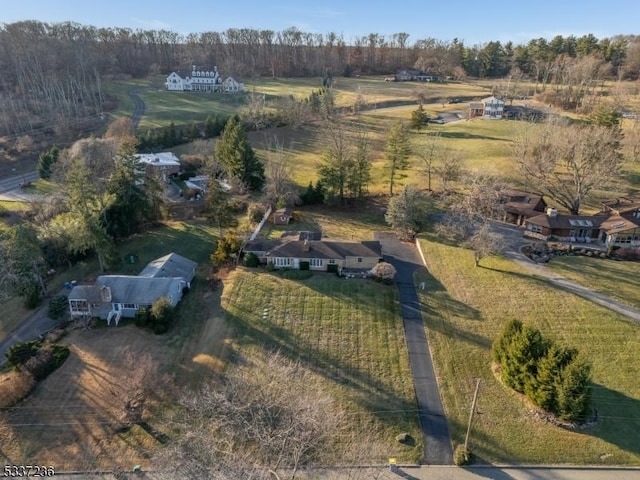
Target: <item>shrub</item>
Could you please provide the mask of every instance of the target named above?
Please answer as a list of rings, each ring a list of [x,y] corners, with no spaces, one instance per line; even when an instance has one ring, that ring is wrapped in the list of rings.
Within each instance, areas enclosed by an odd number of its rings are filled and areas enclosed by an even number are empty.
[[[42,348],[37,354],[27,360],[24,367],[33,377],[37,382],[45,378],[62,365],[69,355],[69,349],[67,346],[56,344],[52,344]]]
[[[244,260],[244,264],[246,267],[255,268],[259,266],[260,262],[258,257],[252,251],[245,256]]]
[[[469,449],[467,449],[462,445],[458,445],[455,450],[453,458],[455,466],[460,466],[469,465],[472,460],[472,455]]]
[[[280,276],[287,279],[296,280],[304,280],[313,277],[313,272],[309,270],[280,270]]]
[[[266,270],[269,272],[273,272],[275,269],[275,264],[274,266],[273,262],[268,262],[266,266]]]
[[[64,316],[67,311],[68,301],[67,297],[64,295],[59,295],[49,300],[48,313],[48,317],[54,320],[60,320]]]
[[[148,307],[141,307],[136,313],[134,320],[135,325],[139,327],[145,327],[151,323],[151,309]]]
[[[40,304],[41,298],[41,291],[39,286],[32,284],[25,288],[22,294],[24,307],[30,310],[36,308]]]
[[[8,362],[11,366],[17,367],[23,364],[37,353],[39,348],[40,342],[36,340],[37,341],[23,342],[17,343],[11,346],[5,354]]]
[[[31,374],[25,371],[12,370],[0,376],[0,382],[2,385],[2,395],[0,395],[0,408],[7,408],[16,404],[28,395],[35,386],[36,382]]]
[[[305,271],[310,269],[310,262],[308,261],[300,261],[300,265],[299,266],[300,270],[301,270]]]
[[[168,330],[173,317],[174,309],[168,298],[162,297],[155,301],[151,308],[151,322],[154,333],[159,334],[164,333]]]
[[[548,339],[544,338],[539,330],[523,325],[519,320],[513,320],[505,326],[500,336],[495,340],[492,350],[493,359],[500,365],[502,379],[506,385],[526,395],[533,403],[564,420],[575,421],[583,421],[589,413],[591,402],[591,367],[583,358],[579,356],[577,350],[558,346]]]
[[[396,270],[394,266],[386,262],[380,262],[371,269],[371,273],[374,279],[382,281],[391,281],[387,283],[392,283],[394,276],[395,278]]]
[[[235,259],[240,250],[242,243],[240,238],[235,231],[229,229],[216,243],[216,248],[211,256],[211,260],[214,267],[219,267],[233,259]]]

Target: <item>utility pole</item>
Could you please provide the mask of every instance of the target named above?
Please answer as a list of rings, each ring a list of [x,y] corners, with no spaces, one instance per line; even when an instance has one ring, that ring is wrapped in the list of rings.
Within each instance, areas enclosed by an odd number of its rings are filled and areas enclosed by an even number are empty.
[[[464,445],[465,451],[468,451],[468,447],[469,437],[471,429],[472,420],[475,412],[478,394],[479,392],[481,380],[478,378],[476,381],[476,387],[472,403],[472,405],[469,417],[468,426],[466,434],[465,441]]]

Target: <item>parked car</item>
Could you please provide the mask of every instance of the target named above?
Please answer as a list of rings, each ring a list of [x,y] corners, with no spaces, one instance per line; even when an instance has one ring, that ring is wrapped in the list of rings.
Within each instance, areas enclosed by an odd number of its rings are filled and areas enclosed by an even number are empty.
[[[458,97],[452,97],[451,99],[450,97],[448,103],[451,104],[455,104],[460,103],[463,101]]]

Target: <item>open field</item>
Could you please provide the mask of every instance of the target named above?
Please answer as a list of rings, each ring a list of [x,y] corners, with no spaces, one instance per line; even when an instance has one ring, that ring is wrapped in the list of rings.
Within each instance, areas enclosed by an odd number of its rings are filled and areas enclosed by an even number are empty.
[[[156,76],[145,79],[138,79],[123,81],[113,81],[106,84],[105,90],[117,100],[117,107],[112,113],[112,117],[130,116],[133,111],[133,103],[129,97],[130,90],[136,90],[147,107],[139,125],[140,129],[166,126],[173,121],[176,125],[203,122],[209,114],[231,115],[244,105],[248,94],[253,93],[264,96],[267,106],[281,98],[292,95],[300,99],[308,97],[312,91],[322,87],[321,78],[300,78],[278,79],[262,78],[245,80],[245,88],[247,93],[238,95],[224,94],[202,94],[186,92],[167,92],[163,84],[165,77]],[[383,77],[355,77],[349,78],[335,77],[334,82],[335,105],[339,107],[348,107],[354,105],[359,97],[372,108],[399,104],[416,103],[416,92],[422,92],[426,97],[428,103],[444,103],[448,97],[458,97],[467,99],[485,96],[490,92],[479,86],[462,83],[385,82]]]
[[[421,456],[420,435],[417,420],[414,392],[407,355],[396,289],[367,280],[345,280],[330,274],[319,273],[306,280],[289,280],[279,275],[242,269],[231,273],[230,286],[223,291],[222,306],[227,312],[227,319],[237,329],[239,348],[260,348],[277,349],[287,356],[298,359],[321,376],[323,388],[335,395],[344,403],[353,421],[352,432],[358,432],[359,424],[374,419],[383,430],[388,455],[397,457],[406,462],[416,462]],[[408,432],[419,443],[413,447],[399,445],[394,437],[401,432]],[[386,458],[371,458],[372,463],[382,463]]]
[[[640,266],[638,262],[617,261],[606,259],[596,259],[589,257],[574,257],[565,256],[561,257],[555,257],[549,262],[548,267],[558,274],[574,281],[597,292],[607,295],[623,303],[636,308],[640,308]]]
[[[637,352],[640,347],[639,326],[608,310],[570,293],[552,288],[545,282],[532,277],[511,261],[497,257],[483,260],[483,268],[474,268],[472,251],[437,243],[436,239],[426,236],[421,243],[431,275],[415,280],[426,282],[426,290],[420,292],[431,349],[454,444],[463,443],[476,378],[483,380],[471,437],[471,447],[480,462],[568,464],[638,464],[640,460],[640,445],[636,439],[640,425],[640,389],[637,379],[638,362]],[[593,364],[593,390],[594,406],[598,411],[598,423],[583,430],[572,431],[553,426],[533,416],[521,397],[503,387],[491,371],[490,346],[504,324],[513,317],[541,329],[542,333],[565,345],[578,348]]]

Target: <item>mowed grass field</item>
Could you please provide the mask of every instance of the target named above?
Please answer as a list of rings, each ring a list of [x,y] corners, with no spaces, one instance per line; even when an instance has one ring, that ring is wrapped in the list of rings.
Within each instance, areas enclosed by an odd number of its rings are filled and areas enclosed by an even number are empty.
[[[555,257],[548,263],[548,267],[558,274],[577,282],[586,287],[609,296],[627,305],[640,309],[640,263],[627,261],[616,261],[608,259],[597,259],[589,257],[566,257]]]
[[[481,462],[504,463],[586,464],[599,465],[616,464],[637,465],[640,461],[640,444],[637,433],[640,428],[640,385],[637,380],[640,326],[602,307],[567,292],[550,287],[546,282],[533,278],[519,266],[503,258],[495,257],[483,260],[481,268],[474,268],[472,251],[441,244],[434,238],[428,236],[420,240],[426,259],[430,275],[415,280],[426,282],[426,290],[420,292],[428,336],[442,396],[454,443],[463,443],[476,377],[482,381],[471,437],[471,448]],[[578,348],[593,365],[593,403],[599,414],[597,424],[574,431],[554,426],[534,417],[530,408],[522,397],[505,388],[494,376],[491,369],[491,345],[506,321],[517,318],[540,329],[546,335],[566,346]]]
[[[320,387],[336,396],[347,410],[352,432],[356,435],[373,420],[381,432],[380,438],[362,438],[372,445],[384,444],[384,451],[404,462],[418,462],[421,455],[421,446],[413,384],[409,366],[396,288],[376,283],[370,280],[342,279],[331,274],[317,273],[305,280],[291,280],[276,274],[240,268],[231,274],[222,296],[222,307],[226,312],[227,318],[237,331],[238,347],[250,350],[254,348],[277,350],[289,357],[300,360],[319,376]],[[396,435],[407,431],[416,441],[416,446],[403,446],[395,440]],[[384,457],[367,459],[374,464],[387,461]],[[334,463],[341,464],[340,458],[336,458]]]

